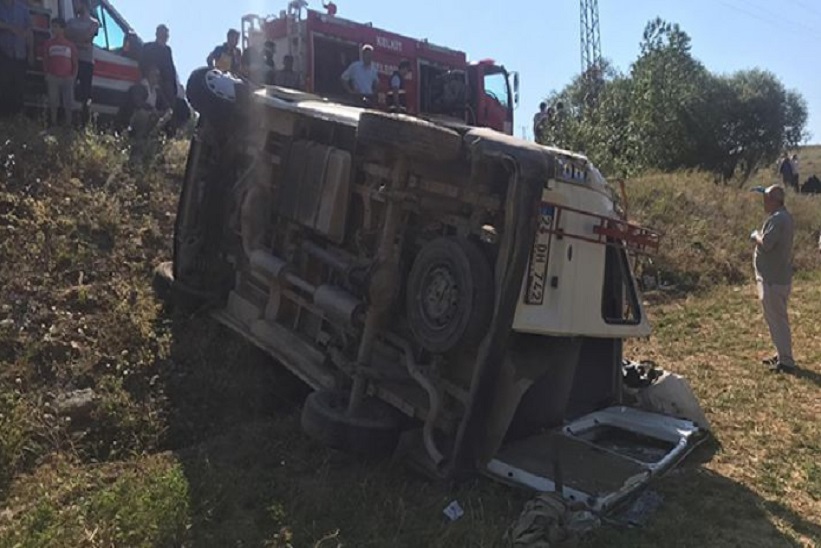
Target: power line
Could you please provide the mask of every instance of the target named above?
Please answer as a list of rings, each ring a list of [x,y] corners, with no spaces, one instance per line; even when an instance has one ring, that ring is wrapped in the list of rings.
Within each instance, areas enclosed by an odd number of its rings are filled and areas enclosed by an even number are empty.
[[[821,10],[818,9],[809,4],[808,4],[801,0],[789,0],[799,6],[817,15],[821,16]]]
[[[798,20],[787,18],[784,16],[783,12],[774,11],[764,6],[755,3],[748,0],[747,4],[752,8],[757,10],[766,16],[768,20],[771,19],[782,21],[792,26],[802,27],[807,31],[821,35],[818,29],[809,25],[802,20]],[[796,2],[801,0],[792,0]]]
[[[768,17],[730,3],[725,0],[718,0],[719,3],[733,10],[746,15],[757,20],[767,24],[795,30],[796,25],[806,28],[811,33],[810,37],[815,39],[821,41],[821,34],[817,30],[802,23],[785,19],[777,15],[774,17],[772,12],[768,12],[760,7],[754,5],[745,7],[753,7],[768,13]]]

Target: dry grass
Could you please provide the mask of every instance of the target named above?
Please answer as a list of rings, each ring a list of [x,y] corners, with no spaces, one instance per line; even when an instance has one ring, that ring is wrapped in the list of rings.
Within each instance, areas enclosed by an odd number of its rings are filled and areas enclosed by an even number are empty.
[[[701,296],[675,300],[650,307],[656,334],[648,341],[635,341],[627,347],[627,354],[652,359],[689,379],[713,426],[720,448],[702,468],[688,467],[664,480],[660,485],[667,503],[650,528],[628,533],[603,533],[608,542],[622,546],[656,546],[666,538],[679,538],[682,546],[816,546],[821,540],[821,420],[821,326],[815,321],[821,301],[821,275],[803,276],[796,285],[792,302],[795,353],[802,370],[798,375],[771,375],[759,360],[773,353],[752,285],[716,288]]]
[[[735,188],[713,184],[708,177],[698,173],[648,176],[627,183],[629,215],[641,223],[661,231],[664,235],[661,251],[653,260],[643,262],[641,274],[654,277],[664,285],[671,285],[684,292],[700,291],[721,284],[745,283],[751,276],[752,246],[749,240],[750,233],[761,226],[765,218],[760,194],[741,191]],[[795,248],[795,265],[798,271],[812,271],[818,268],[817,253],[818,232],[821,227],[821,196],[806,196],[789,193],[787,204],[796,221]]]
[[[155,300],[149,288],[152,266],[168,256],[178,180],[183,168],[185,143],[178,142],[148,165],[131,166],[122,140],[94,135],[44,137],[35,126],[0,126],[9,141],[0,144],[0,323],[0,546],[301,546],[499,546],[505,527],[517,516],[529,494],[481,480],[457,487],[432,483],[395,464],[364,462],[322,448],[302,435],[297,424],[304,387],[257,352],[205,318],[172,315]],[[749,249],[727,235],[748,233],[761,219],[750,196],[722,191],[724,206],[709,198],[711,186],[697,177],[645,179],[635,185],[636,211],[663,224],[673,244],[658,262],[675,280],[699,280],[702,294],[673,300],[663,296],[650,310],[658,331],[651,340],[630,345],[633,356],[651,358],[691,379],[714,425],[722,448],[702,467],[695,463],[658,484],[666,503],[648,528],[627,532],[606,526],[584,544],[591,546],[747,546],[810,545],[821,536],[821,470],[816,462],[821,445],[819,391],[821,348],[815,303],[821,301],[821,277],[811,273],[811,254],[799,258],[806,273],[795,289],[796,354],[806,369],[802,377],[769,376],[755,363],[767,346],[755,301],[747,285],[707,287],[707,283],[746,279]],[[56,416],[51,407],[55,395],[77,388],[93,388],[99,399],[90,421],[76,425]],[[454,498],[468,511],[460,522],[448,523],[440,512]],[[816,218],[809,201],[795,206],[802,224]],[[726,223],[706,223],[718,210],[727,213]],[[689,250],[697,240],[707,250],[698,256]]]

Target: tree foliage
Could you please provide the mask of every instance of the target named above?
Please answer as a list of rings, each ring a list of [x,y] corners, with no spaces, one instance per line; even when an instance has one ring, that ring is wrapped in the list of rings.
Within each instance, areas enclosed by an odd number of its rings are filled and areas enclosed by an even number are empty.
[[[714,173],[717,179],[728,181],[735,177],[748,178],[756,169],[774,162],[783,150],[797,146],[806,139],[807,105],[799,93],[787,90],[774,74],[758,69],[746,70],[730,75],[713,74],[691,54],[691,38],[677,25],[656,18],[645,27],[639,56],[625,75],[606,63],[598,78],[579,76],[562,90],[551,95],[548,101],[554,105],[561,103],[563,107],[537,137],[541,142],[583,151],[610,175],[627,176],[646,170],[700,169]]]

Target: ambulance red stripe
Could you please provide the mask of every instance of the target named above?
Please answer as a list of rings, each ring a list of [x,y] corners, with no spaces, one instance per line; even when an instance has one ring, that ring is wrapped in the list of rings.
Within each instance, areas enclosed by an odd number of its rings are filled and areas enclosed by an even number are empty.
[[[138,82],[141,78],[139,68],[135,65],[126,65],[103,60],[95,60],[94,73],[96,77],[133,82]]]

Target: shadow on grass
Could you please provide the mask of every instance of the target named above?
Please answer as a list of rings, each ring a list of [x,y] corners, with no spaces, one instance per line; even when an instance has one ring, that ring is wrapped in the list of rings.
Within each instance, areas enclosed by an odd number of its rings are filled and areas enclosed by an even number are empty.
[[[764,500],[758,495],[739,483],[700,467],[689,467],[673,472],[653,486],[664,498],[663,506],[650,520],[648,525],[642,528],[630,529],[606,527],[597,531],[584,545],[590,547],[652,547],[656,546],[709,547],[741,546],[760,547],[801,546],[799,540],[782,532],[776,527],[774,520],[781,521],[798,534],[810,539],[821,539],[821,528],[780,504]]]
[[[352,546],[497,546],[506,528],[518,514],[528,496],[482,479],[456,488],[430,482],[411,473],[406,467],[389,462],[371,462],[326,449],[304,436],[299,425],[300,406],[309,389],[262,353],[207,317],[167,317],[173,337],[170,363],[166,364],[165,383],[170,415],[167,448],[174,451],[183,467],[188,482],[191,513],[187,544],[198,546],[279,546],[275,540],[283,529],[293,531],[293,546],[312,546],[325,537],[322,547]],[[441,512],[452,500],[459,500],[467,514],[460,522],[449,523]]]
[[[814,371],[798,366],[793,370],[785,371],[784,374],[796,377],[800,379],[808,381],[814,384],[818,387],[821,387],[821,374]]]

